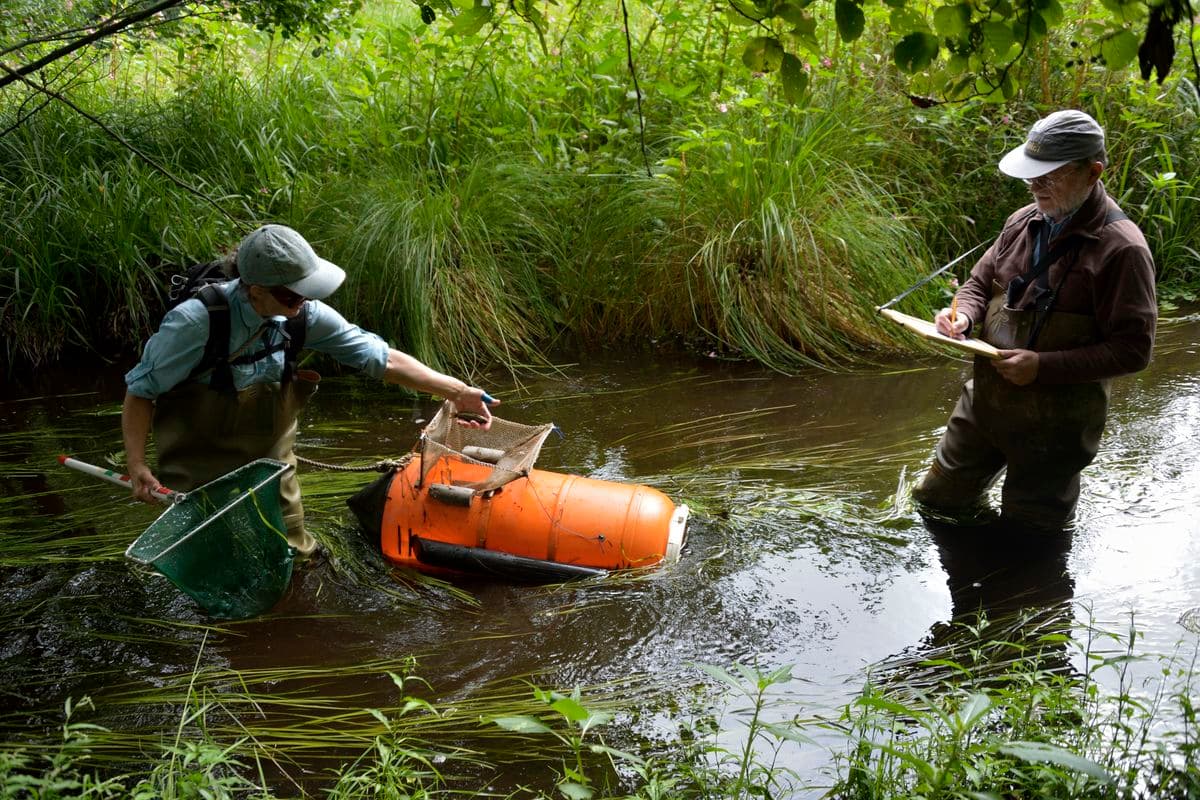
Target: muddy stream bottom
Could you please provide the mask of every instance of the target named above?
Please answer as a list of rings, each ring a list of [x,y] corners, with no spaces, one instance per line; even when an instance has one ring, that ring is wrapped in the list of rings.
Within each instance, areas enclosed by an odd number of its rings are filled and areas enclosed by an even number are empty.
[[[594,358],[521,383],[495,375],[486,388],[504,401],[497,415],[530,425],[553,421],[563,431],[543,448],[538,468],[653,486],[694,509],[681,562],[652,572],[548,587],[466,578],[445,584],[390,570],[343,503],[375,476],[300,470],[310,528],[326,545],[327,554],[298,570],[286,598],[267,616],[234,624],[211,621],[166,581],[125,561],[124,549],[155,517],[157,510],[130,502],[119,490],[57,467],[54,456],[67,452],[97,464],[120,451],[120,373],[54,375],[29,385],[10,384],[0,405],[0,627],[0,730],[6,741],[54,741],[66,699],[90,696],[95,707],[75,717],[117,731],[100,749],[127,762],[174,736],[183,707],[206,705],[210,733],[235,739],[254,733],[282,791],[316,792],[342,764],[364,751],[382,726],[368,708],[394,712],[408,693],[431,701],[445,713],[414,724],[414,734],[446,748],[480,754],[479,780],[499,790],[549,780],[489,719],[498,713],[530,713],[532,686],[581,691],[585,703],[618,711],[609,742],[653,749],[709,713],[736,739],[740,703],[722,698],[698,664],[791,667],[792,678],[772,688],[770,718],[835,716],[874,673],[917,685],[931,677],[918,665],[955,635],[951,620],[981,609],[997,620],[1020,610],[1034,612],[1038,632],[1076,620],[1118,630],[1135,623],[1151,653],[1195,647],[1194,608],[1200,605],[1200,518],[1192,506],[1200,491],[1200,321],[1164,321],[1154,362],[1146,372],[1116,382],[1107,433],[1097,462],[1085,471],[1078,529],[1068,549],[1034,548],[980,531],[929,529],[914,511],[907,492],[926,465],[970,365],[949,358],[881,370],[785,377],[740,364],[643,356]],[[361,464],[406,453],[436,406],[351,376],[324,381],[302,421],[299,454],[322,462]],[[779,761],[818,786],[831,756],[823,747],[787,747]]]

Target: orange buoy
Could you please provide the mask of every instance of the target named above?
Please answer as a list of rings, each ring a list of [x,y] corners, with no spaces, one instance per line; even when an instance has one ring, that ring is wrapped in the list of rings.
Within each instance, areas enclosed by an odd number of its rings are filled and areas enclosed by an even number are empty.
[[[647,567],[677,561],[683,547],[689,510],[685,504],[677,506],[661,491],[642,485],[617,483],[535,469],[493,491],[477,492],[469,485],[484,481],[492,471],[489,466],[443,454],[421,480],[422,463],[416,458],[390,476],[378,527],[383,554],[393,563],[425,571],[491,572],[532,579],[563,579],[613,570]],[[364,527],[374,522],[366,517]]]
[[[530,426],[493,417],[487,430],[455,424],[456,408],[448,401],[424,430],[409,459],[347,501],[368,537],[380,542],[383,555],[396,564],[427,571],[485,572],[523,580],[558,580],[615,570],[647,567],[677,561],[684,543],[689,510],[655,489],[533,469],[533,463],[554,425]]]

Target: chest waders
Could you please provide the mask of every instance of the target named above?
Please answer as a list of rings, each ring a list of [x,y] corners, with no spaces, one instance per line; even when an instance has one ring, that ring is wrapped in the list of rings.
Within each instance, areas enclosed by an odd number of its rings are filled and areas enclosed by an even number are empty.
[[[210,312],[210,336],[205,358],[222,341],[224,354],[214,366],[210,381],[187,380],[157,398],[153,423],[153,434],[158,456],[158,477],[165,485],[187,492],[258,458],[273,458],[296,466],[294,447],[300,413],[317,388],[320,377],[316,372],[294,369],[294,353],[303,346],[303,314],[298,325],[288,325],[290,339],[285,351],[285,367],[282,382],[254,384],[240,391],[234,391],[229,364],[259,359],[266,350],[245,360],[228,357],[229,306],[209,305],[216,298],[203,299]],[[280,481],[281,500],[289,545],[302,555],[310,554],[316,547],[315,539],[305,530],[299,483],[293,468]],[[203,360],[192,376],[208,366]]]
[[[922,483],[913,492],[914,499],[930,508],[961,517],[986,508],[986,494],[1003,469],[1008,468],[1002,491],[1001,516],[1007,520],[1040,530],[1061,530],[1072,521],[1080,489],[1079,474],[1096,456],[1106,419],[1111,380],[1059,385],[1032,384],[1020,387],[1004,379],[986,357],[975,358],[972,380],[966,383],[936,450],[936,457]],[[1053,310],[1054,290],[1047,308],[1016,309],[1007,305],[1007,288],[995,282],[980,338],[1000,349],[1070,350],[1100,341],[1100,332],[1094,316]]]

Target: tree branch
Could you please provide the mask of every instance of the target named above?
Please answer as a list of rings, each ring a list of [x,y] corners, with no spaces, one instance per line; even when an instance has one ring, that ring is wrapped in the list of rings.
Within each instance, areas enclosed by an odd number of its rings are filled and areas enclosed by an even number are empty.
[[[184,4],[188,0],[161,0],[157,3],[143,10],[105,24],[89,34],[52,51],[41,58],[23,66],[14,69],[5,64],[0,64],[6,74],[0,77],[0,88],[19,80],[68,55],[95,42],[110,36],[170,8]]]

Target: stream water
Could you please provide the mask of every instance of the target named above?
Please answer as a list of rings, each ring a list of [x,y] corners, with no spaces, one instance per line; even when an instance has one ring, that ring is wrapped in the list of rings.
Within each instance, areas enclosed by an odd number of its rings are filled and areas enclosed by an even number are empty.
[[[8,741],[53,737],[65,699],[90,694],[98,707],[86,719],[129,734],[122,743],[131,750],[174,730],[191,675],[226,675],[192,682],[231,719],[279,715],[272,728],[286,781],[321,781],[325,770],[368,745],[372,721],[361,709],[395,707],[399,691],[385,673],[402,669],[411,655],[429,700],[470,710],[530,694],[527,683],[569,689],[639,708],[620,723],[632,736],[671,736],[680,699],[694,698],[707,679],[695,664],[792,666],[793,679],[776,687],[774,716],[834,714],[881,665],[913,663],[939,646],[951,619],[981,607],[995,617],[1021,607],[1121,630],[1134,621],[1147,651],[1168,652],[1197,638],[1187,613],[1200,604],[1200,521],[1193,504],[1200,488],[1200,320],[1163,321],[1153,364],[1144,373],[1116,381],[1111,418],[1099,458],[1085,473],[1078,528],[1068,550],[1047,553],[972,530],[931,532],[913,510],[906,492],[925,467],[969,365],[949,358],[841,374],[817,372],[787,378],[751,366],[673,356],[596,357],[531,380],[495,377],[487,389],[505,401],[498,414],[523,423],[555,422],[565,434],[542,450],[539,468],[652,485],[695,508],[681,563],[638,577],[542,588],[468,579],[446,588],[392,575],[365,545],[342,499],[372,478],[301,471],[312,529],[333,555],[300,570],[283,602],[266,618],[215,626],[166,581],[130,566],[121,553],[157,513],[108,486],[59,468],[53,457],[63,451],[96,463],[119,450],[120,371],[56,373],[6,387],[0,411],[0,571],[4,634],[0,650],[0,730]],[[355,377],[325,381],[302,426],[300,453],[322,461],[362,463],[407,452],[434,407]],[[814,780],[829,755],[799,747],[783,760]],[[488,751],[486,727],[476,734],[453,731],[457,745]],[[254,703],[274,693],[282,705],[273,712]]]

